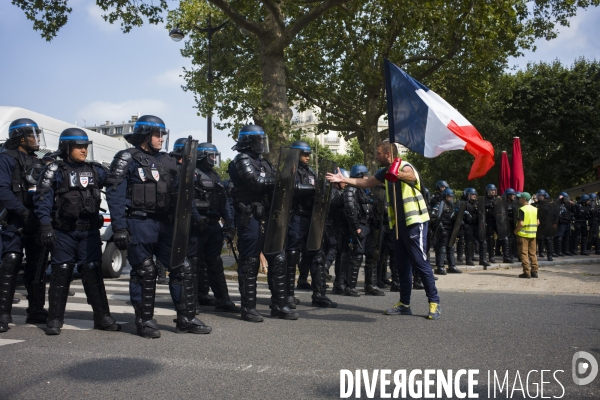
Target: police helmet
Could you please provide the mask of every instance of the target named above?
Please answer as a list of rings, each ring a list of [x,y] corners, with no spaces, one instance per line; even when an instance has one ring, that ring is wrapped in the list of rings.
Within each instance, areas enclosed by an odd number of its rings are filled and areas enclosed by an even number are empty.
[[[163,145],[164,149],[168,148],[168,130],[166,129],[164,121],[160,118],[152,115],[143,115],[136,120],[132,133],[123,134],[124,139],[128,142],[134,145],[140,145],[145,141],[150,145],[151,139],[151,135],[157,133],[159,134],[161,138],[165,138]],[[157,149],[150,146],[151,150],[160,151],[160,149]]]
[[[183,154],[183,150],[185,143],[188,139],[186,138],[179,138],[174,142],[172,152],[171,150],[170,155],[175,156],[173,157],[181,158]]]
[[[249,150],[258,154],[265,154],[269,153],[269,148],[268,137],[265,133],[263,128],[257,125],[250,124],[241,128],[238,137],[237,143],[231,148],[238,151],[245,150]]]
[[[581,195],[579,199],[579,203],[585,203],[590,200],[590,196],[586,194],[582,194],[584,195]]]
[[[598,195],[595,193],[590,193],[589,195],[591,200],[594,202],[596,202],[598,198]]]
[[[569,196],[568,193],[563,191],[559,193],[559,197],[562,196],[562,198],[568,201],[569,200]]]
[[[543,189],[539,189],[536,193],[538,200],[544,199],[544,200],[548,198],[548,196],[547,192]]]
[[[450,188],[445,188],[442,192],[442,197],[445,201],[449,195],[451,197],[453,198],[454,196],[454,191]]]
[[[215,145],[207,142],[203,142],[198,145],[197,152],[197,160],[205,164],[206,166],[211,168],[220,164],[220,153]]]
[[[299,140],[294,142],[290,145],[291,148],[296,149],[300,149],[301,153],[305,153],[312,154],[312,150],[310,146],[307,142]]]
[[[442,187],[447,188],[449,187],[449,185],[446,181],[440,180],[436,182],[436,187],[438,191],[440,191]]]
[[[352,167],[350,171],[350,177],[353,178],[362,178],[369,175],[368,174],[369,172],[367,167],[361,164],[357,164]]]
[[[340,172],[345,178],[349,178],[350,177],[350,173],[345,169],[343,168],[339,168]]]
[[[38,151],[41,146],[45,145],[43,131],[37,124],[35,121],[27,118],[21,118],[16,120],[15,120],[9,125],[8,134],[8,139],[4,146],[7,149],[15,149],[19,147],[22,138],[26,138],[24,144],[24,148],[28,151]]]
[[[493,184],[488,184],[486,187],[486,194],[490,195],[489,194],[489,192],[493,190],[495,190],[497,194],[497,187]]]
[[[517,195],[516,194],[515,190],[511,188],[507,188],[503,194],[503,196],[513,195]]]
[[[93,142],[89,140],[88,136],[85,131],[79,128],[68,128],[63,130],[59,138],[59,143],[58,148],[60,155],[63,159],[67,159],[70,154],[70,146],[74,144],[83,145],[89,145]],[[88,148],[88,158],[94,158],[90,151]]]

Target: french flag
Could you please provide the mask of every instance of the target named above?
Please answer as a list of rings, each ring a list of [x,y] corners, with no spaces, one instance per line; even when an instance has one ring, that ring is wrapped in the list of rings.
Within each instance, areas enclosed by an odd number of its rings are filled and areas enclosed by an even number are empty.
[[[385,60],[386,89],[388,110],[389,136],[390,142],[399,143],[413,151],[430,158],[435,157],[446,151],[453,150],[466,150],[475,157],[468,179],[470,180],[482,177],[494,166],[494,150],[491,143],[484,140],[474,126],[454,108],[434,92],[413,78],[400,68],[389,61]]]

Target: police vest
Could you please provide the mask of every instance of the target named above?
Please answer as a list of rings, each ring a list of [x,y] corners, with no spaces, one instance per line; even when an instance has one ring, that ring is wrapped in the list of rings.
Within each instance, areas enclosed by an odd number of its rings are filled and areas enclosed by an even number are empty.
[[[304,196],[300,198],[294,197],[293,202],[293,208],[297,215],[302,215],[309,216],[312,214],[312,210],[314,202],[314,196]],[[306,166],[299,166],[297,170],[297,175],[301,184],[315,186],[316,184],[316,173],[310,167]]]
[[[529,238],[535,238],[537,233],[537,208],[530,205],[525,205],[519,209],[524,212],[524,224],[520,231],[517,232],[517,235],[522,237]]]
[[[36,190],[37,179],[39,178],[39,174],[45,165],[41,162],[37,157],[23,153],[17,150],[3,150],[4,153],[12,157],[15,161],[15,166],[11,181],[11,187],[14,194],[21,203],[28,208],[33,209],[33,195]]]
[[[226,205],[227,197],[225,189],[221,184],[217,175],[214,171],[206,172],[202,171],[200,168],[196,168],[195,192],[194,199],[195,205],[201,215],[208,215],[215,218],[220,218],[220,212],[224,212]]]
[[[60,223],[71,223],[78,219],[92,219],[96,222],[100,210],[101,198],[100,188],[98,180],[98,174],[93,164],[85,162],[81,167],[75,168],[63,161],[58,161],[56,164],[61,172],[63,179],[61,186],[55,192],[56,199],[55,204],[55,222]]]
[[[136,172],[143,182],[136,182],[128,181],[127,194],[127,198],[131,200],[131,209],[152,213],[162,213],[170,211],[173,183],[178,171],[175,159],[167,155],[163,155],[160,159],[154,156],[135,148],[127,150],[138,164]]]
[[[403,181],[400,181],[406,227],[416,223],[423,223],[429,221],[429,216],[426,203],[422,195],[419,174],[408,162],[402,161],[399,168],[400,172],[405,166],[410,166],[413,170],[417,179],[414,186],[408,184]],[[391,230],[394,227],[396,220],[394,209],[395,205],[390,201],[391,197],[389,191],[389,184],[386,184],[386,199],[388,203],[389,226]]]
[[[236,170],[235,174],[231,172],[229,173],[235,187],[231,191],[231,193],[234,203],[242,203],[247,204],[262,205],[266,207],[270,206],[271,193],[261,193],[251,189],[239,176]],[[257,173],[262,177],[271,178],[276,178],[276,173],[273,167],[269,161],[261,157],[257,158],[247,157],[254,170]],[[235,169],[234,160],[230,164],[230,168]],[[236,158],[241,156],[243,154],[238,154]]]

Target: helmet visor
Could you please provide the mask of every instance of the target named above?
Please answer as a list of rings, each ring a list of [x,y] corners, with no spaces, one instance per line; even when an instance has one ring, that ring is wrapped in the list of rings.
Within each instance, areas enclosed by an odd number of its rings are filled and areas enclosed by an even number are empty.
[[[151,133],[150,146],[156,150],[168,152],[169,150],[169,129],[153,129]]]
[[[250,147],[253,151],[259,154],[268,154],[269,152],[269,143],[268,136],[264,134],[254,134],[256,135],[252,135],[252,139]]]
[[[46,145],[45,141],[44,132],[42,128],[35,126],[22,127],[23,133],[23,137],[25,140],[25,146],[35,150],[36,152],[40,148]]]
[[[220,166],[221,158],[221,153],[216,150],[212,149],[208,150],[202,150],[198,149],[199,153],[201,152],[200,156],[205,157],[207,161],[210,165],[214,167],[218,167]]]

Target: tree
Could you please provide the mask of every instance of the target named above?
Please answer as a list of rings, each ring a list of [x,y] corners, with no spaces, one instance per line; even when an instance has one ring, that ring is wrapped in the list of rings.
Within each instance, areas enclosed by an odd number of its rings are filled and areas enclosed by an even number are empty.
[[[528,2],[521,0],[500,1],[474,0],[434,0],[426,2],[410,0],[357,0],[326,14],[321,22],[310,26],[293,42],[289,52],[289,85],[294,99],[300,102],[302,108],[316,107],[320,108],[320,131],[334,130],[347,139],[356,138],[365,152],[365,163],[373,171],[376,166],[374,158],[376,145],[388,132],[377,132],[378,121],[387,114],[383,68],[384,59],[389,59],[408,71],[413,76],[422,81],[459,109],[465,109],[472,103],[483,99],[492,82],[506,67],[507,57],[519,55],[520,49],[532,48],[535,38],[553,39],[556,35],[555,25],[568,25],[567,18],[574,15],[578,8],[598,4],[598,0],[582,1],[540,0],[528,7]]]

